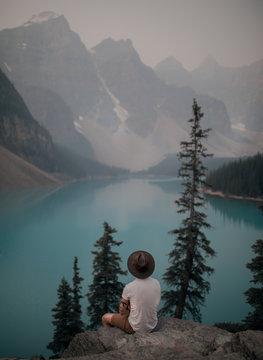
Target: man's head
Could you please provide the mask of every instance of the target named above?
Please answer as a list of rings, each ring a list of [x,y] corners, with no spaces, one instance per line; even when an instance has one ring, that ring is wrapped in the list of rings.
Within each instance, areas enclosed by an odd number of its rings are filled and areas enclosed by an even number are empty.
[[[155,267],[155,263],[153,258],[151,254],[145,251],[140,250],[131,254],[128,259],[127,264],[129,270],[131,274],[137,278],[144,279],[150,276],[153,272]]]

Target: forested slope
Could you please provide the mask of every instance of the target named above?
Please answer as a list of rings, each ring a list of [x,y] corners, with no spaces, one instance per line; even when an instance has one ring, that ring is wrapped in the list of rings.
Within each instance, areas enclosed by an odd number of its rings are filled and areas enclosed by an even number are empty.
[[[212,191],[220,191],[226,194],[231,194],[239,196],[254,197],[263,197],[263,154],[259,153],[253,156],[240,159],[222,166],[216,170],[210,172],[207,178],[207,183],[212,186]]]

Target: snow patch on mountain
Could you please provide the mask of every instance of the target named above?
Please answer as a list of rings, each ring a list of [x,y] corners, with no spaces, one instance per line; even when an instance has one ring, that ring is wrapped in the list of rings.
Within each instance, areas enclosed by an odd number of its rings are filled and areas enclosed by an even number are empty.
[[[122,123],[124,123],[127,119],[129,116],[129,114],[127,110],[120,105],[120,101],[116,97],[110,90],[107,86],[105,81],[100,74],[98,70],[98,72],[97,74],[104,88],[110,97],[114,105],[113,111],[114,111],[121,122]]]
[[[22,26],[26,27],[30,26],[35,23],[42,23],[47,21],[51,19],[55,19],[61,16],[51,11],[44,11],[46,12],[41,12],[41,13],[37,15],[33,15],[28,22],[27,22]]]
[[[112,100],[114,105],[113,111],[114,111],[121,122],[121,123],[125,123],[125,122],[129,116],[129,114],[127,110],[120,105],[120,101],[114,95],[106,85],[104,80],[101,77],[100,81],[101,80],[103,84],[105,89]]]
[[[232,124],[232,129],[237,130],[244,132],[246,131],[246,129],[245,124],[241,123],[235,123],[237,124]]]
[[[9,72],[13,71],[12,70],[12,69],[5,61],[4,64],[6,68],[8,71]]]
[[[122,123],[126,121],[129,116],[129,114],[127,110],[121,106],[119,100],[113,96],[112,95],[112,99],[113,101],[115,106],[114,109],[113,109],[117,116],[121,121]]]

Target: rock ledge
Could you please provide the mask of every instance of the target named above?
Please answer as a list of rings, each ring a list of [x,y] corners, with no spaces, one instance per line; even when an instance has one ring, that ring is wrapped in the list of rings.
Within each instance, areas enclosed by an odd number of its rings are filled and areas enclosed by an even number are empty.
[[[204,359],[209,360],[263,360],[263,332],[250,330],[234,334],[218,328],[190,321],[171,318],[160,318],[157,327],[154,332],[150,333],[144,332],[137,332],[133,335],[126,334],[119,329],[115,328],[106,329],[102,328],[97,331],[89,331],[82,333],[76,335],[62,355],[62,358],[69,360],[109,360],[156,360],[200,360]]]

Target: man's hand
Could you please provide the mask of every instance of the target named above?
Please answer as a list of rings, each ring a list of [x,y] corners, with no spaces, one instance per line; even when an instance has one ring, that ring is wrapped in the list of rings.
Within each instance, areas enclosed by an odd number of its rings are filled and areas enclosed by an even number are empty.
[[[122,315],[129,315],[130,310],[130,306],[129,301],[124,299],[125,298],[121,298],[121,300],[119,306],[119,313]]]

